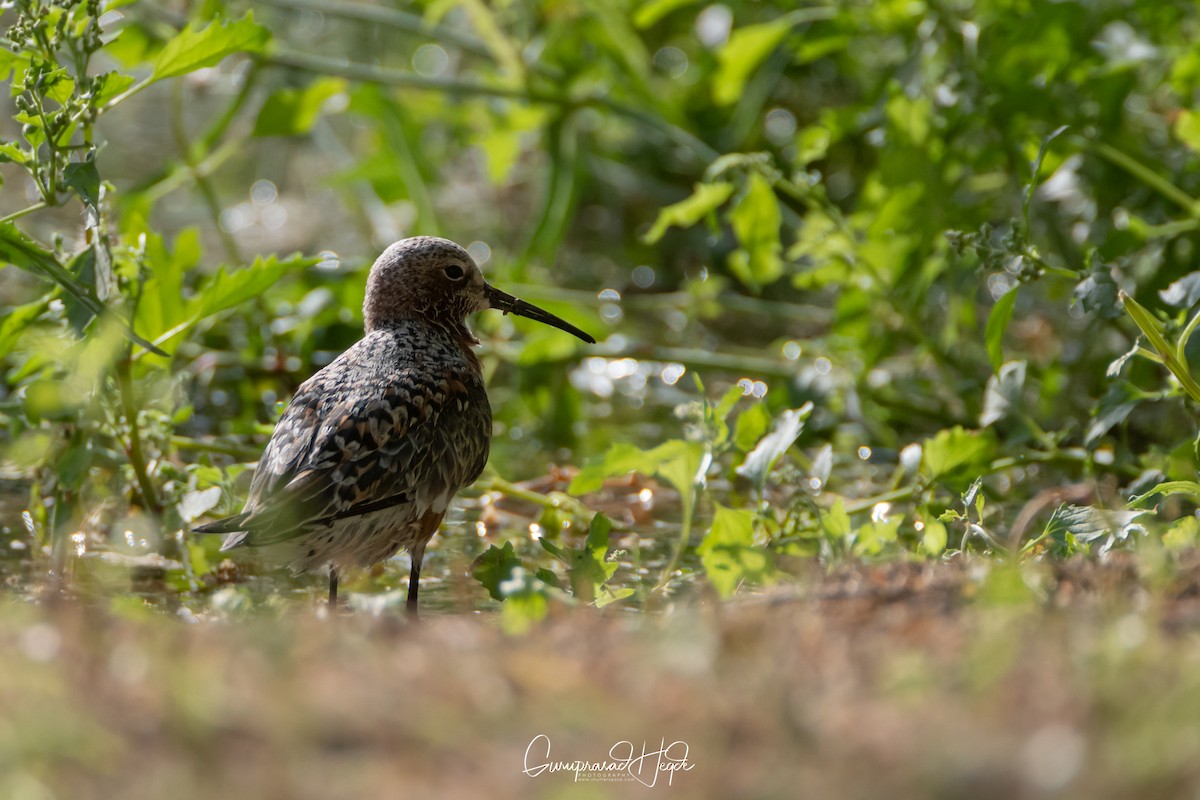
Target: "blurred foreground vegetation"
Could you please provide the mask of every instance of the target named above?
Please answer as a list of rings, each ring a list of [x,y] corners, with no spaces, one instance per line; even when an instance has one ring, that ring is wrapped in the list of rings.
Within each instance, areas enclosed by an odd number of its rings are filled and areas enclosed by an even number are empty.
[[[380,249],[403,235],[440,234],[466,245],[493,282],[597,334],[598,347],[486,312],[475,320],[497,422],[490,470],[461,503],[427,557],[428,600],[458,617],[472,612],[551,642],[574,621],[616,649],[618,620],[799,595],[821,599],[829,574],[947,571],[974,643],[941,651],[966,686],[995,673],[1020,682],[1024,655],[994,666],[1020,634],[969,615],[977,594],[1054,607],[1063,563],[1085,572],[1114,557],[1137,575],[1086,586],[1099,607],[1182,596],[1200,528],[1193,332],[1200,321],[1200,271],[1193,270],[1200,219],[1200,16],[1192,2],[868,2],[799,6],[782,2],[440,2],[388,5],[297,0],[185,3],[16,0],[1,10],[0,74],[12,87],[0,133],[0,571],[13,597],[0,612],[0,637],[58,636],[54,651],[34,660],[93,645],[61,641],[96,623],[116,659],[120,643],[231,655],[237,641],[195,642],[147,609],[282,628],[282,651],[313,635],[328,650],[363,647],[294,617],[316,594],[315,581],[217,554],[218,541],[186,535],[193,520],[239,508],[256,458],[294,387],[360,336],[364,272]],[[1088,727],[1131,699],[1073,687],[1051,732],[1074,731],[1077,768],[1019,791],[1056,792],[1125,736]],[[349,586],[361,617],[398,615],[407,566],[391,562]],[[1097,652],[1104,682],[1129,665],[1104,649],[1134,623],[1112,610],[1046,662]],[[1142,617],[1135,658],[1195,660],[1191,639],[1159,641],[1159,628],[1185,637],[1196,621],[1190,614]],[[436,652],[459,633],[503,660],[520,649],[469,623],[448,623]],[[1196,785],[1195,769],[1150,758],[1141,787]],[[804,635],[770,619],[767,601],[744,614],[768,614],[752,652],[769,660],[774,636]],[[1157,696],[1165,708],[1194,707],[1194,686],[1170,684]],[[799,720],[796,736],[824,740],[842,728]],[[738,622],[707,621],[700,636],[737,637]],[[38,760],[0,736],[0,757]],[[743,699],[768,706],[772,678]],[[207,676],[182,674],[186,687],[210,686]],[[649,656],[632,643],[627,669]]]

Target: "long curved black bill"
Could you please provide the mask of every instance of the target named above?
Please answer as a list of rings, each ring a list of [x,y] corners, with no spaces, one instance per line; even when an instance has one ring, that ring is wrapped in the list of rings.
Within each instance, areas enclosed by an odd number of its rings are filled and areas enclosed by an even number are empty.
[[[596,340],[590,335],[552,314],[540,308],[497,289],[490,285],[486,285],[486,297],[491,308],[535,320],[567,332],[588,343],[595,344]]]

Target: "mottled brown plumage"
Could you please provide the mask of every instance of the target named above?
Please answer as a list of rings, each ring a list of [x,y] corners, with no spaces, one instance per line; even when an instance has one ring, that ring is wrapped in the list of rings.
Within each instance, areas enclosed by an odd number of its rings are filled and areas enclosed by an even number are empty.
[[[201,533],[231,533],[221,549],[275,545],[290,548],[289,560],[300,571],[329,567],[331,604],[336,602],[337,575],[347,568],[378,563],[405,547],[412,556],[408,606],[415,613],[422,554],[456,492],[480,476],[488,457],[492,421],[479,362],[470,348],[478,343],[464,323],[467,315],[490,307],[536,319],[594,343],[592,337],[558,318],[487,285],[467,251],[445,239],[416,236],[392,244],[376,261],[369,274],[364,311],[366,336],[300,386],[280,420],[260,460],[242,513],[196,528]]]

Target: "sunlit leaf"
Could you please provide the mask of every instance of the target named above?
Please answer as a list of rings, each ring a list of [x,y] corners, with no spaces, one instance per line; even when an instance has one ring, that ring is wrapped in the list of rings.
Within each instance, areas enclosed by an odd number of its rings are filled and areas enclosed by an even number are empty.
[[[721,597],[730,597],[743,582],[760,584],[768,581],[772,575],[772,562],[770,553],[763,547],[755,546],[753,529],[754,515],[752,511],[728,508],[717,504],[712,525],[697,550],[709,581]]]
[[[253,131],[253,136],[293,136],[308,133],[313,127],[330,100],[345,91],[346,80],[326,77],[314,81],[302,89],[286,87],[276,91],[269,96],[260,109]]]
[[[746,457],[743,463],[737,467],[736,472],[751,481],[757,488],[762,489],[768,475],[778,460],[791,446],[803,431],[804,423],[813,410],[813,405],[810,401],[800,408],[786,410],[779,415],[771,432],[762,438],[757,445]]]
[[[1200,301],[1200,270],[1188,274],[1171,283],[1167,288],[1159,291],[1159,297],[1169,305],[1186,309],[1190,308]]]
[[[251,53],[263,53],[271,37],[269,30],[254,21],[253,13],[248,11],[242,18],[232,21],[218,18],[203,28],[198,29],[191,23],[164,46],[155,63],[151,79],[160,80],[192,72],[205,67],[214,66],[229,55],[240,52]]]
[[[1130,500],[1129,505],[1138,504],[1155,495],[1169,496],[1174,495],[1181,495],[1187,497],[1191,502],[1200,504],[1200,483],[1193,481],[1169,481],[1158,484],[1148,491]]]
[[[689,228],[726,202],[732,195],[735,189],[734,184],[725,182],[696,184],[692,195],[684,200],[661,209],[652,227],[643,237],[643,241],[651,244],[659,241],[670,227]]]
[[[831,542],[840,543],[847,540],[851,536],[852,530],[851,519],[846,511],[843,499],[839,497],[827,511],[820,516],[820,525],[826,539]]]
[[[926,554],[932,557],[938,557],[945,551],[948,535],[945,524],[936,519],[925,519],[922,533],[921,548]]]
[[[783,41],[792,30],[792,22],[786,18],[736,29],[718,53],[718,68],[713,79],[713,98],[720,105],[731,105],[739,100],[751,75]]]
[[[924,441],[922,448],[922,469],[932,480],[966,473],[970,478],[985,468],[995,452],[995,439],[990,429],[978,432],[964,430],[960,425],[940,432]]]
[[[1131,510],[1105,509],[1096,507],[1067,505],[1061,507],[1054,512],[1047,526],[1048,530],[1053,531],[1060,528],[1070,533],[1078,541],[1088,543],[1107,537],[1099,552],[1105,552],[1117,543],[1124,541],[1134,533],[1145,533],[1145,527],[1135,521],[1148,512],[1144,510]]]
[[[783,274],[782,247],[779,236],[781,220],[779,204],[770,182],[762,174],[754,173],[749,178],[746,192],[730,214],[730,220],[740,245],[739,249],[729,256],[730,271],[745,285],[756,290],[776,281]]]
[[[503,600],[504,596],[501,590],[501,585],[510,579],[514,570],[521,567],[521,561],[517,556],[511,542],[505,542],[502,547],[492,545],[481,555],[476,559],[472,569],[472,574],[488,591],[495,600]]]
[[[762,437],[766,434],[771,422],[771,415],[765,403],[760,401],[748,407],[739,414],[735,425],[733,441],[735,445],[740,451],[745,452],[752,450]]]
[[[643,29],[652,26],[671,13],[679,9],[696,4],[700,0],[644,0],[634,13],[633,20],[635,26]]]

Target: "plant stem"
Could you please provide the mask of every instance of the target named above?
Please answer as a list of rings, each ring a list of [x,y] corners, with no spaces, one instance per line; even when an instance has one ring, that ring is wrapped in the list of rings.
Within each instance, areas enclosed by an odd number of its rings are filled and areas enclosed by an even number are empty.
[[[118,360],[116,366],[116,378],[123,411],[129,431],[129,438],[126,450],[137,480],[143,504],[156,515],[162,515],[163,508],[148,472],[142,444],[137,416],[138,412],[133,391],[131,372],[131,358],[125,357]]]
[[[34,212],[47,208],[47,203],[44,201],[39,201],[38,203],[0,218],[0,224],[8,223]]]
[[[183,118],[183,104],[182,99],[184,83],[180,81],[175,81],[172,88],[171,103],[171,127],[178,148],[192,178],[202,196],[216,231],[226,252],[226,256],[234,263],[240,263],[242,259],[235,238],[221,226],[221,207],[214,188],[208,178],[199,168],[201,160],[188,139]]]

